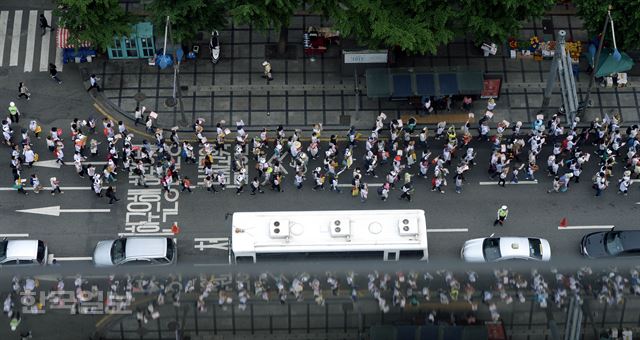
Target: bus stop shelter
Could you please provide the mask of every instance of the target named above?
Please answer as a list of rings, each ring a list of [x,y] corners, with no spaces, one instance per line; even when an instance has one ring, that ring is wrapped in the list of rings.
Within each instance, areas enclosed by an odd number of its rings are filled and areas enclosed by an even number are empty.
[[[416,68],[393,69],[387,68],[374,68],[366,70],[367,97],[372,98],[377,98],[404,99],[419,96],[429,96],[480,95],[482,91],[484,76],[482,71],[473,70],[461,68],[438,68],[440,69]]]

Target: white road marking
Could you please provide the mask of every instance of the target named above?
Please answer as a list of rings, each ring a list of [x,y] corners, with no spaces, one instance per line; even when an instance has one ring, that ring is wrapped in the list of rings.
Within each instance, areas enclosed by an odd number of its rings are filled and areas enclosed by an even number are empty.
[[[538,184],[538,181],[536,180],[532,181],[528,180],[523,180],[516,183],[506,182],[506,185],[525,185]],[[483,181],[479,182],[479,185],[498,185],[497,179],[496,181]]]
[[[36,32],[36,23],[38,16],[37,10],[31,10],[29,13],[29,17],[28,30],[27,41],[25,55],[24,72],[30,72],[33,70],[34,52]]]
[[[225,237],[223,238],[194,238],[195,243],[194,248],[201,250],[199,251],[204,251],[204,249],[216,249],[221,250],[228,251],[229,243],[229,238]]]
[[[8,24],[8,16],[9,12],[7,11],[3,11],[1,12],[0,13],[0,66],[4,65],[3,64],[4,52],[4,47],[6,39],[7,28]]]
[[[171,232],[157,232],[155,233],[117,233],[118,237],[124,237],[133,236],[137,237],[156,236],[176,236]]]
[[[443,233],[446,232],[468,232],[468,228],[451,228],[449,229],[427,229],[427,232]]]
[[[57,261],[90,261],[94,258],[90,257],[60,257],[54,256],[53,259],[55,259]]]
[[[385,184],[383,183],[368,183],[366,184],[370,187],[380,187]],[[348,184],[338,184],[338,187],[344,188],[345,187],[351,187],[354,185]]]
[[[50,160],[45,160],[34,162],[33,165],[38,167],[53,168],[57,168],[59,169],[62,165],[63,164],[57,162],[55,161],[57,160],[54,159]],[[108,164],[108,162],[102,161],[93,162],[89,161],[84,161],[85,164],[100,165],[104,165]],[[74,166],[74,165],[73,161],[67,161],[66,166]]]
[[[610,229],[616,227],[613,225],[586,225],[582,226],[565,226],[567,227],[558,226],[558,230],[578,230],[597,229]]]
[[[56,47],[55,56],[55,65],[58,72],[62,72],[63,68],[63,49],[59,47],[59,46],[56,42],[56,40],[54,40],[54,43]]]
[[[86,191],[94,190],[90,187],[88,186],[84,187],[60,187],[62,191],[68,190],[71,191],[81,191],[88,190]],[[0,187],[0,191],[16,191],[16,189],[12,187]],[[40,192],[49,191],[53,189],[54,188],[50,187],[43,187]],[[33,187],[25,187],[24,189],[27,191],[33,191]],[[103,185],[102,189],[107,189],[108,187]],[[116,189],[115,185],[113,188]]]
[[[632,183],[640,183],[640,179],[633,179],[629,181]]]
[[[16,210],[16,212],[28,213],[35,214],[53,216],[60,216],[61,213],[109,213],[112,209],[63,209],[59,206],[48,206],[50,207],[45,207],[28,209]]]
[[[18,64],[20,43],[20,37],[22,22],[22,18],[23,10],[16,10],[14,13],[14,19],[12,35],[12,41],[11,48],[10,61],[9,66],[17,66]]]
[[[201,264],[193,264],[194,267],[204,267],[221,266],[229,266],[229,264],[227,263],[205,263]]]
[[[49,55],[49,49],[51,37],[53,36],[53,32],[50,34],[46,34],[42,37],[41,48],[40,64],[39,68],[39,72],[48,71]],[[47,20],[47,22],[52,23],[52,10],[45,10],[44,15]]]
[[[29,237],[29,234],[27,233],[23,233],[19,234],[0,234],[0,237],[4,238],[19,237]]]

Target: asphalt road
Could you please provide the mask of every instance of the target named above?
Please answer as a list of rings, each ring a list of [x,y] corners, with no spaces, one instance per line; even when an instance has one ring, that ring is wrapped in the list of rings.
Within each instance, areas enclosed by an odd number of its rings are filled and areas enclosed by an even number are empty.
[[[478,165],[468,172],[462,194],[456,194],[451,179],[444,195],[430,190],[430,179],[415,178],[415,194],[412,202],[398,200],[399,190],[393,190],[388,201],[379,201],[375,187],[370,188],[369,200],[365,203],[351,196],[347,187],[340,194],[328,191],[312,191],[311,174],[301,191],[293,186],[292,168],[286,166],[290,174],[285,177],[285,192],[277,193],[265,188],[266,193],[250,197],[248,187],[240,196],[232,189],[213,194],[198,186],[193,193],[183,192],[160,197],[160,185],[149,179],[149,189],[133,186],[134,179],[121,172],[115,184],[120,201],[112,205],[107,205],[107,198],[97,198],[89,188],[89,180],[76,175],[73,165],[62,166],[58,169],[38,166],[23,171],[23,178],[36,172],[46,187],[50,176],[55,176],[61,180],[64,194],[53,196],[46,192],[24,196],[11,189],[11,177],[7,157],[1,160],[7,170],[1,174],[3,183],[8,183],[0,193],[0,208],[4,217],[2,234],[25,234],[48,242],[52,254],[61,261],[87,261],[97,241],[132,234],[169,235],[171,224],[176,220],[181,228],[178,238],[180,264],[218,264],[227,262],[226,238],[230,237],[231,220],[226,214],[241,211],[262,211],[419,208],[427,211],[427,228],[440,230],[428,234],[431,260],[459,260],[459,249],[465,240],[492,234],[507,236],[535,236],[547,238],[552,244],[552,260],[579,258],[578,243],[582,235],[593,230],[559,228],[560,220],[566,217],[569,226],[601,226],[614,225],[620,229],[636,228],[640,196],[633,185],[628,197],[616,194],[617,189],[614,184],[600,197],[595,197],[589,181],[597,165],[594,157],[586,167],[580,184],[571,184],[569,192],[548,194],[552,179],[542,172],[537,173],[538,184],[508,185],[504,188],[496,185],[479,185],[491,181],[486,170],[490,151],[487,144],[476,144]],[[503,204],[508,204],[510,212],[506,225],[502,227],[492,227],[496,211]],[[57,206],[62,209],[58,217],[17,211]],[[193,179],[199,177],[195,164],[181,164],[181,173]],[[126,224],[144,218],[158,225],[135,230]],[[389,166],[379,168],[380,179],[365,175],[365,182],[371,184],[380,183]],[[40,140],[35,143],[42,160],[53,159]],[[363,144],[356,148],[356,159],[361,159]],[[231,170],[229,164],[222,159],[217,166]],[[320,159],[310,162],[310,170],[321,163]],[[248,167],[252,178],[255,172],[252,160]],[[435,141],[431,149],[438,150],[440,141]],[[615,175],[621,175],[621,166],[616,166]],[[341,178],[344,184],[349,184],[347,175]],[[55,122],[60,126],[67,127],[68,122]],[[546,154],[538,162],[546,162]],[[73,147],[66,141],[68,151]],[[86,161],[104,161],[100,158]]]

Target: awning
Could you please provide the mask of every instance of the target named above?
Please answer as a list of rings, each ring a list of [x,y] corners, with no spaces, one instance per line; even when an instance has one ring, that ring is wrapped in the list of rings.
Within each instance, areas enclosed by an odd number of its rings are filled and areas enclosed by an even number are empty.
[[[394,98],[405,98],[415,96],[435,96],[458,95],[480,95],[483,88],[483,80],[484,76],[483,72],[475,70],[457,69],[453,68],[441,69],[412,68],[384,69],[366,69],[367,96],[370,98],[379,98],[383,97]]]
[[[412,84],[411,75],[407,73],[402,74],[392,74],[393,84],[393,88],[392,97],[408,97],[413,96]]]
[[[69,36],[69,30],[65,28],[58,28],[57,31],[57,46],[60,48],[75,48],[75,46],[67,43]],[[87,41],[83,41],[80,47],[91,47],[91,43]]]

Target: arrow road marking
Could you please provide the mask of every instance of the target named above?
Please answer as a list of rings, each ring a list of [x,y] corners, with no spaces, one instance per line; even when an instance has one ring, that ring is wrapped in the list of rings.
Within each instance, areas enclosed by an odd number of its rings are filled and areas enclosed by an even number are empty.
[[[576,230],[595,229],[611,229],[615,227],[614,225],[586,225],[582,226],[565,226],[567,227],[558,226],[558,230]]]
[[[285,167],[283,163],[284,157],[285,159],[288,154],[288,151],[286,151],[278,158],[280,166],[280,171],[286,175],[288,174],[288,172]],[[276,157],[274,153],[267,161],[267,163],[271,163],[273,159],[277,158]]]
[[[53,160],[46,160],[34,162],[33,165],[35,166],[47,168],[54,168],[59,169],[62,165],[61,163],[57,163],[55,159],[51,159]],[[83,162],[87,164],[98,165],[105,165],[109,162],[100,161],[95,162],[87,160]],[[73,161],[69,161],[64,165],[69,166],[74,166],[74,165]]]
[[[93,190],[91,187],[87,186],[85,187],[60,187],[62,191],[68,190],[71,191],[92,190]],[[16,189],[11,187],[0,187],[0,191],[16,191]],[[53,189],[52,187],[44,187],[40,190],[43,191],[49,191]],[[33,191],[33,187],[25,187],[24,189],[28,191]],[[109,187],[103,186],[102,189],[106,189]],[[114,190],[115,189],[117,187],[113,186]]]
[[[531,181],[527,180],[523,180],[516,183],[507,182],[504,184],[509,185],[525,185],[538,184],[538,181],[536,180]],[[496,181],[483,181],[479,182],[479,185],[498,185],[498,182]]]
[[[195,243],[194,248],[201,250],[199,251],[204,251],[204,249],[215,249],[227,251],[229,244],[229,238],[194,238]]]
[[[61,257],[53,256],[53,260],[54,259],[57,261],[90,261],[94,258],[90,257]]]
[[[176,236],[171,232],[157,232],[155,233],[117,233],[118,237],[126,237],[133,236],[137,237],[156,236]]]
[[[2,238],[21,237],[29,237],[29,235],[28,233],[25,233],[21,234],[0,234],[1,239]]]
[[[30,209],[16,210],[18,212],[36,214],[52,216],[60,216],[61,213],[95,213],[100,212],[105,213],[109,213],[112,209],[61,209],[60,206],[48,206],[50,207],[34,208]]]

